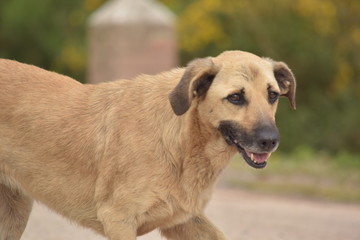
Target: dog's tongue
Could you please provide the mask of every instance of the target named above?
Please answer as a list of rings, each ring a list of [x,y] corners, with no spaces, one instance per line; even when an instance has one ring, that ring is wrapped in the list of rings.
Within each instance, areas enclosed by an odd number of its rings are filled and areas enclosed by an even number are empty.
[[[246,151],[247,154],[251,160],[258,163],[262,163],[266,161],[267,161],[267,160],[271,154],[272,153],[263,153],[257,154],[259,153],[254,153]]]

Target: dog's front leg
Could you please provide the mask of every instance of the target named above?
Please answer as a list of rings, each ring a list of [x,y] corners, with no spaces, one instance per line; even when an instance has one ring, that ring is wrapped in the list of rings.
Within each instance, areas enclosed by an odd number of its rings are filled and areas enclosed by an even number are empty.
[[[183,239],[190,240],[226,240],[224,234],[213,225],[204,215],[200,215],[192,218],[183,224],[177,225],[171,228],[161,230],[162,234],[169,240],[185,240]]]
[[[136,221],[134,216],[124,215],[124,211],[120,211],[117,209],[110,207],[103,207],[98,209],[98,219],[103,223],[104,230],[106,237],[110,240],[136,240],[137,230],[137,226]]]

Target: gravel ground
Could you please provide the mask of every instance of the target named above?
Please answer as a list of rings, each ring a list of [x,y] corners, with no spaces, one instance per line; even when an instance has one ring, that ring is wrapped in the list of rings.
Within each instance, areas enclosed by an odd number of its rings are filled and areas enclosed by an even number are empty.
[[[322,239],[331,240],[360,240],[360,205],[349,205],[278,197],[273,197],[246,192],[220,188],[215,191],[214,196],[207,209],[208,216],[214,221],[230,240],[318,240]],[[21,240],[104,240],[106,239],[95,234],[91,231],[77,226],[57,215],[41,205],[35,204],[27,227]],[[138,238],[140,240],[158,240],[162,239],[156,231]]]

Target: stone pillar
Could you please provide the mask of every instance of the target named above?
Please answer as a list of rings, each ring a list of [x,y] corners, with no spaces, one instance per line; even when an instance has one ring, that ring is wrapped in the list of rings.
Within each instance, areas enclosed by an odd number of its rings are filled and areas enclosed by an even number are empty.
[[[89,55],[88,78],[88,83],[96,83],[124,78],[127,79],[132,78],[141,73],[150,74],[155,74],[172,68],[177,65],[177,48],[175,30],[175,15],[162,5],[154,0],[113,0],[106,3],[90,16],[89,23]]]

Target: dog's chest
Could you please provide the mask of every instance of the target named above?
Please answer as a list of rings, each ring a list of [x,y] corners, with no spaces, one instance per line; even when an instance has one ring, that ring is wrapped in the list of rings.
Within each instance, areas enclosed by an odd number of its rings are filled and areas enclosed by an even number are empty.
[[[171,213],[169,212],[163,212],[159,209],[153,209],[153,210],[146,212],[142,217],[145,222],[141,225],[139,227],[137,231],[138,235],[142,235],[151,231],[157,228],[163,229],[168,228],[187,221],[187,220],[191,218],[191,214],[181,210],[177,210],[177,211]]]
[[[194,197],[190,199],[183,197],[179,198],[169,197],[165,200],[159,201],[157,202],[138,218],[139,222],[141,223],[138,229],[138,235],[141,235],[151,231],[157,228],[164,229],[183,223],[189,220],[189,219],[202,213],[209,199],[208,193],[202,196]]]

